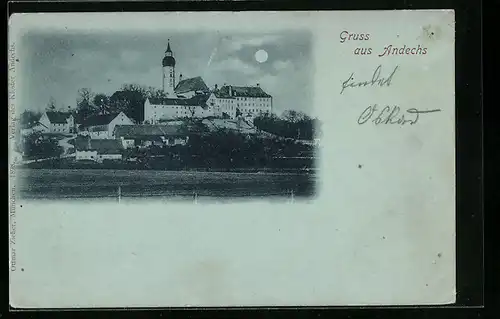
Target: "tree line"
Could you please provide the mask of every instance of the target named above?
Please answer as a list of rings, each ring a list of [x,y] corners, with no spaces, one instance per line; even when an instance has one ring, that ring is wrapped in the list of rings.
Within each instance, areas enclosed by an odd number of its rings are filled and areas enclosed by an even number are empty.
[[[72,113],[77,123],[81,123],[91,116],[123,112],[136,123],[142,123],[144,119],[144,104],[147,98],[165,98],[166,96],[162,90],[151,87],[147,87],[134,84],[124,84],[121,88],[110,95],[103,93],[94,93],[90,88],[82,88],[78,90],[76,102],[76,108],[70,106],[58,108],[56,101],[52,96],[45,107],[45,111],[59,111]],[[35,124],[40,119],[42,112],[26,110],[19,115],[19,123],[23,129]]]
[[[257,129],[279,136],[289,138],[304,140],[310,140],[321,137],[321,121],[317,118],[312,118],[303,112],[292,110],[286,110],[281,117],[280,117],[273,113],[266,113],[255,118],[253,123]]]
[[[190,131],[186,145],[178,145],[165,147],[153,146],[143,149],[137,148],[129,149],[124,152],[124,158],[137,157],[139,165],[152,168],[183,169],[197,168],[218,169],[253,168],[293,168],[314,167],[314,146],[297,143],[293,140],[274,137],[270,138],[256,135],[242,134],[236,131],[224,129],[211,131],[199,122],[192,122],[190,126]]]
[[[134,84],[124,84],[121,89],[110,95],[99,93],[94,94],[89,88],[83,88],[78,91],[76,114],[75,118],[78,122],[82,122],[87,118],[94,115],[105,114],[109,114],[123,112],[136,123],[142,123],[144,119],[144,104],[147,98],[165,98],[166,96],[162,90],[151,87],[147,87]]]
[[[24,138],[20,145],[20,150],[25,158],[29,159],[42,158],[58,158],[63,152],[63,148],[59,146],[57,138],[51,137],[45,137],[39,133],[32,133]]]

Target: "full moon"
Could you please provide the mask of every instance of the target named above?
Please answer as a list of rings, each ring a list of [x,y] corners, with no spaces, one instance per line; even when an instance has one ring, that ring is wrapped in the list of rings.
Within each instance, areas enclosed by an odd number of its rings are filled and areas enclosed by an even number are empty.
[[[255,54],[255,58],[257,62],[262,63],[267,61],[268,57],[268,53],[264,50],[260,49]]]

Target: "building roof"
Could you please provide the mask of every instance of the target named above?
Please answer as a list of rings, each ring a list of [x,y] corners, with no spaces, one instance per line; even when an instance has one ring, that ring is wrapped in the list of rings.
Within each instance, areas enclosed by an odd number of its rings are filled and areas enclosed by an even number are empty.
[[[162,105],[195,106],[200,106],[204,108],[206,107],[206,103],[210,95],[206,94],[197,94],[190,98],[150,98],[149,100],[150,104],[155,105]]]
[[[180,81],[176,86],[174,91],[179,94],[180,94],[192,91],[197,91],[208,92],[209,88],[208,87],[200,76],[196,77],[190,78]]]
[[[245,97],[272,97],[258,86],[253,87],[233,86],[226,85],[213,92],[219,98]],[[233,94],[230,94],[230,90],[231,92]]]
[[[48,128],[47,126],[37,120],[38,121],[29,122],[31,123],[22,124],[19,126],[23,129],[31,129],[39,126],[43,127]]]
[[[128,138],[142,138],[162,136],[182,136],[186,135],[181,132],[181,125],[116,125],[114,133],[117,138],[123,137],[127,139]]]
[[[98,154],[120,154],[123,149],[123,147],[120,140],[116,139],[91,139],[87,137],[76,137],[75,140],[75,148],[79,151],[97,151]]]
[[[83,121],[83,125],[86,127],[90,126],[105,125],[109,124],[112,120],[116,118],[120,113],[112,113],[110,114],[105,114],[95,115],[91,116]]]
[[[231,96],[227,93],[229,92],[225,92],[220,90],[217,90],[213,91],[213,93],[217,98],[231,99],[235,99],[237,97]]]
[[[47,111],[46,113],[50,122],[52,123],[65,124],[67,123],[67,119],[73,114],[67,112]]]

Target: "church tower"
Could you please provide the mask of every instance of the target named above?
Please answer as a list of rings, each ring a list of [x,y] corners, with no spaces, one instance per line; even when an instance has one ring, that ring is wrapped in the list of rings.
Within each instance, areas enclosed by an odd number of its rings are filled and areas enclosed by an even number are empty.
[[[163,74],[162,85],[163,91],[170,97],[174,97],[175,95],[174,91],[175,87],[175,64],[176,62],[174,56],[173,58],[173,53],[170,46],[170,42],[168,40],[167,50],[166,48],[164,59],[163,57],[162,64]]]

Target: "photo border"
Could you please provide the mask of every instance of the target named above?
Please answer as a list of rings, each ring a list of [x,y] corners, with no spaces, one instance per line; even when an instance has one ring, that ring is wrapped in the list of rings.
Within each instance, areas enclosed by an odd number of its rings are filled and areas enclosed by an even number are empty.
[[[454,318],[468,318],[479,315],[484,304],[484,260],[483,163],[482,86],[482,31],[481,27],[482,11],[482,1],[452,0],[438,1],[434,0],[416,1],[392,0],[379,3],[369,0],[342,2],[297,1],[182,1],[152,2],[148,1],[126,2],[37,2],[20,1],[8,3],[8,14],[35,12],[136,12],[159,11],[246,11],[335,10],[384,10],[455,9],[456,24],[455,65],[456,119],[456,226],[457,298],[455,304],[439,306],[380,306],[352,307],[336,306],[314,307],[273,307],[153,308],[113,309],[109,308],[89,309],[53,309],[34,310],[28,309],[17,309],[10,307],[8,297],[8,285],[5,285],[7,294],[0,315],[11,311],[22,312],[31,317],[36,313],[51,318],[62,316],[77,317],[87,314],[91,316],[100,315],[108,317],[116,315],[127,315],[132,316],[152,314],[156,318],[160,316],[175,316],[186,312],[188,316],[225,318],[243,315],[259,317],[272,315],[278,317],[318,317],[332,314],[357,318],[366,316],[368,311],[375,309],[385,309],[376,315],[372,313],[368,318],[380,318],[388,316],[400,318],[402,313],[407,311],[404,316],[420,317],[425,310],[426,316],[441,316],[445,314]]]

